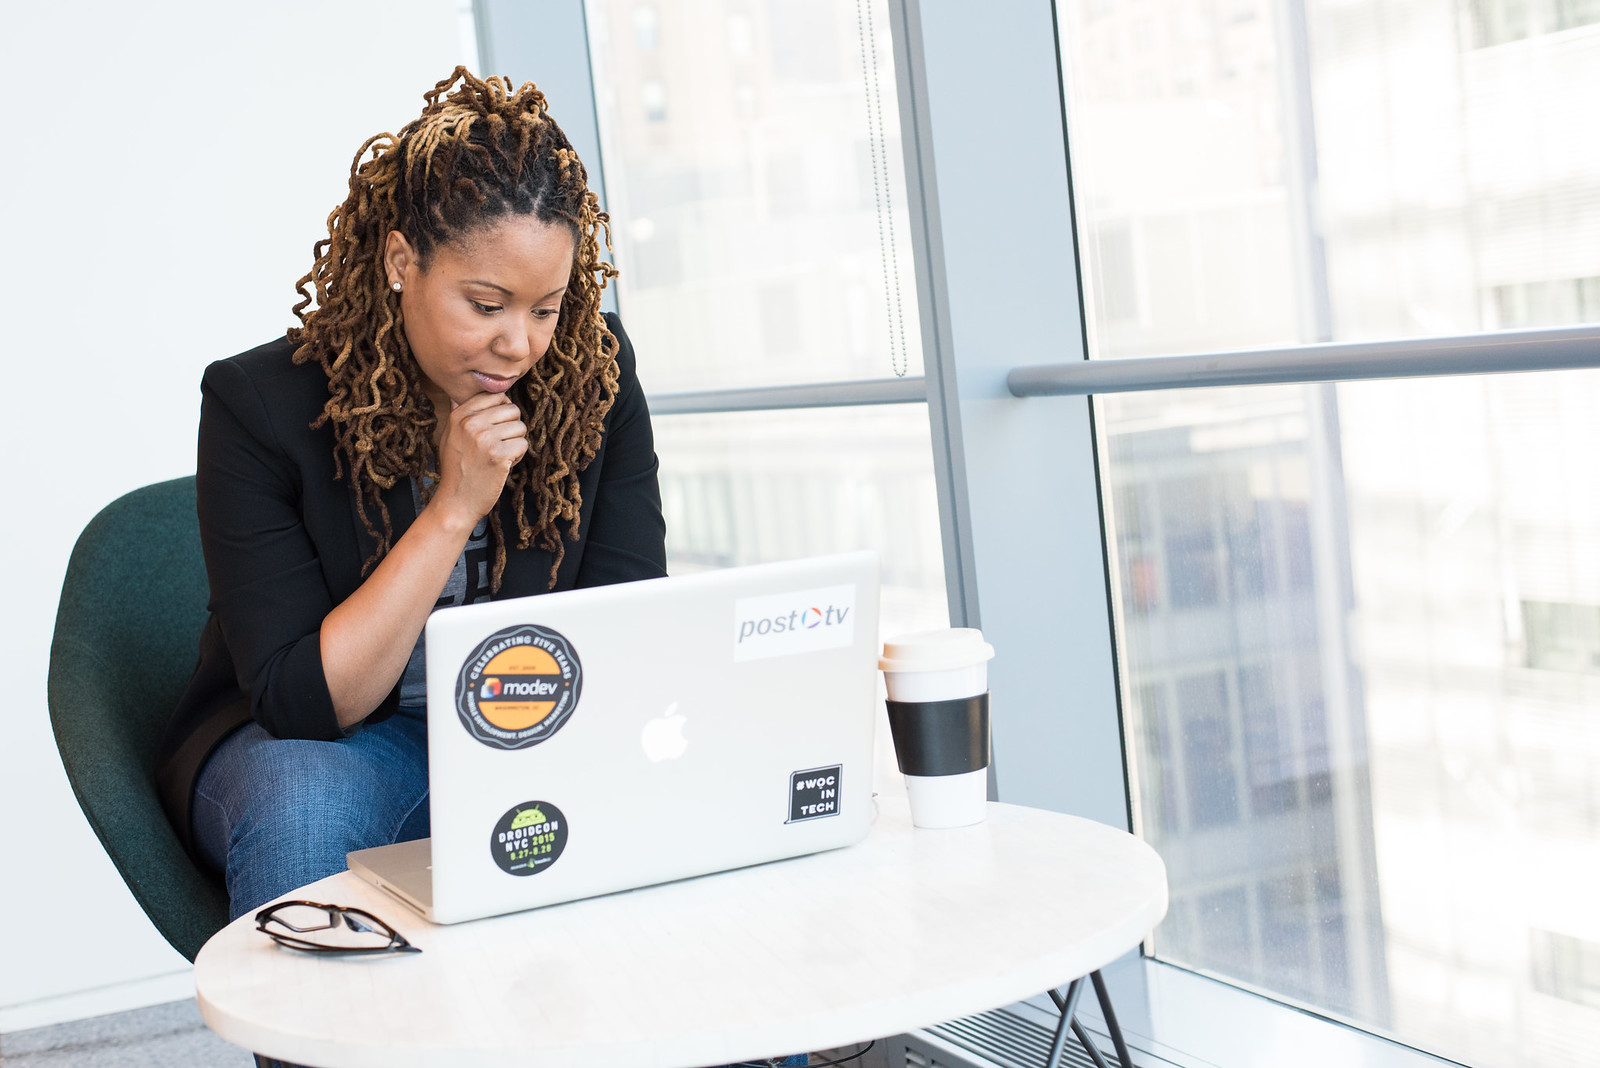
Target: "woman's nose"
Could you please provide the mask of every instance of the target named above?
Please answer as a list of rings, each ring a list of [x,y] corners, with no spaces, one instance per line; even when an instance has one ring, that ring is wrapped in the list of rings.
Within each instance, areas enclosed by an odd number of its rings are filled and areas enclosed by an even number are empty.
[[[519,324],[512,324],[502,331],[491,350],[495,355],[508,360],[524,360],[532,350],[532,344],[527,329]]]

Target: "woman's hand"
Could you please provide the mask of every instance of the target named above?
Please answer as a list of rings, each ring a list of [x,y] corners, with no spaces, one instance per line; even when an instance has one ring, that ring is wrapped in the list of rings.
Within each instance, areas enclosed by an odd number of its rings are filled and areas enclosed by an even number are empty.
[[[452,518],[470,528],[495,507],[509,472],[528,450],[527,429],[517,406],[507,395],[483,392],[453,407],[442,428],[438,445],[440,483],[432,500]]]

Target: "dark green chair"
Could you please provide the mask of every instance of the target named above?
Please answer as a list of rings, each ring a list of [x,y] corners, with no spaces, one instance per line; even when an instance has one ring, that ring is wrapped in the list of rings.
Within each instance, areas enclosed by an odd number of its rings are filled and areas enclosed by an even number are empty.
[[[164,726],[194,668],[208,597],[196,515],[193,476],[142,487],[108,504],[85,528],[71,553],[62,590],[50,654],[48,700],[53,729],[66,773],[85,816],[141,907],[171,945],[191,962],[207,939],[228,922],[227,895],[220,881],[201,871],[183,850],[161,807],[155,787],[156,750]]]

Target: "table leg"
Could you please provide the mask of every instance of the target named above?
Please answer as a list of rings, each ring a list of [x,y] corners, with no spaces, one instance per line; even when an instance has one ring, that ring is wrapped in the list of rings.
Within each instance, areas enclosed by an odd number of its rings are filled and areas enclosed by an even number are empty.
[[[1053,987],[1050,992],[1051,996],[1061,1008],[1061,1018],[1055,1033],[1045,1068],[1059,1068],[1068,1030],[1074,1023],[1074,1017],[1078,1000],[1081,995],[1083,979],[1071,981],[1063,998]]]
[[[1121,1068],[1133,1068],[1132,1061],[1119,1024],[1113,1009],[1106,985],[1099,970],[1095,970],[1091,975],[1096,995],[1116,1051]]]
[[[1056,1035],[1057,1043],[1064,1046],[1064,1036],[1068,1026],[1078,1039],[1097,1068],[1111,1068],[1090,1036],[1075,1019],[1077,999],[1081,992],[1081,978],[1071,984],[1065,997],[1054,988],[1048,992],[1061,1014],[1061,1022],[1058,1026]],[[1100,971],[1096,970],[1088,977],[1092,982],[1116,1051],[1120,1068],[1135,1068],[1111,1004],[1109,994]],[[1060,1053],[1053,1047],[1052,1058],[1047,1064],[1047,1068],[1056,1068]]]
[[[1067,1010],[1068,998],[1072,996],[1073,987],[1078,986],[1083,980],[1077,980],[1068,989],[1068,997],[1063,997],[1055,988],[1049,991],[1050,996],[1061,1013],[1061,1022],[1058,1026],[1058,1035],[1067,1024],[1088,1054],[1096,1068],[1110,1068],[1089,1035],[1075,1019],[1076,1004],[1074,999],[1072,1011]]]
[[[1083,1046],[1096,1068],[1111,1068],[1091,1038],[1078,1022],[1074,1020],[1072,1027],[1073,1032]]]

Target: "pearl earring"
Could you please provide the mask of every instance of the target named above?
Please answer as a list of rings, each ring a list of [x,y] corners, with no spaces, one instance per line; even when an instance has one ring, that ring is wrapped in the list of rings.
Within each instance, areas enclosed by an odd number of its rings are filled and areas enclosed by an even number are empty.
[[[392,289],[397,293],[402,290],[402,283],[398,281],[392,283]]]

